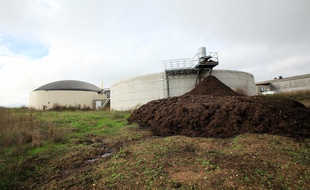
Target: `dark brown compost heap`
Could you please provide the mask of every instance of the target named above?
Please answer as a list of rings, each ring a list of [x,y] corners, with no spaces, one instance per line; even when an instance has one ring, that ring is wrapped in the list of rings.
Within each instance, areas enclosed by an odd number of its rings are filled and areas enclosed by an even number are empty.
[[[222,96],[241,96],[241,95],[237,93],[223,83],[214,76],[211,75],[211,76],[206,77],[202,82],[197,85],[194,89],[184,95],[192,95],[196,96],[197,95],[203,95]]]
[[[129,123],[138,123],[140,127],[149,129],[155,135],[181,135],[203,137],[219,137],[224,138],[233,136],[244,133],[264,133],[297,137],[310,137],[310,109],[298,102],[285,99],[279,99],[256,96],[253,97],[243,96],[235,92],[213,76],[209,76],[202,81],[196,88],[182,96],[152,101],[135,110],[129,119]]]

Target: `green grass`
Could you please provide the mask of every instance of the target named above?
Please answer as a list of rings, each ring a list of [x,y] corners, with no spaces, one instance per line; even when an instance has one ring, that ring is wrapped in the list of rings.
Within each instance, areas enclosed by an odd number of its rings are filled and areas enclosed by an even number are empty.
[[[41,146],[43,147],[38,147],[28,150],[26,154],[30,155],[31,156],[37,155],[43,152],[49,151],[47,150],[49,149],[45,146]]]
[[[47,154],[62,153],[69,149],[84,146],[77,142],[81,139],[86,138],[90,135],[96,135],[104,137],[111,135],[118,134],[127,124],[127,119],[129,116],[129,112],[114,112],[92,111],[37,111],[25,109],[18,109],[0,108],[0,154],[0,177],[4,179],[0,184],[0,189],[4,189],[12,187],[21,182],[16,178],[22,179],[28,175],[28,173],[22,172],[12,171],[7,174],[8,169],[16,166],[17,163],[23,163],[30,159],[42,156]]]
[[[139,129],[138,125],[128,125],[127,120],[131,112],[87,111],[32,111],[25,109],[7,109],[1,111],[3,116],[0,121],[8,121],[9,130],[2,128],[0,135],[5,134],[9,137],[17,137],[17,141],[6,142],[2,138],[0,150],[0,189],[102,189],[310,189],[310,174],[309,139],[301,141],[286,137],[263,134],[244,134],[231,138],[224,139],[187,137],[181,136],[155,137],[151,135],[149,131]],[[21,136],[15,135],[26,131],[18,124],[28,124],[32,122],[33,126],[27,125],[27,134]],[[20,137],[28,137],[29,135],[38,139],[25,139]],[[107,157],[102,157],[107,153],[111,154]],[[10,130],[13,125],[15,130]],[[9,131],[14,132],[12,136]]]

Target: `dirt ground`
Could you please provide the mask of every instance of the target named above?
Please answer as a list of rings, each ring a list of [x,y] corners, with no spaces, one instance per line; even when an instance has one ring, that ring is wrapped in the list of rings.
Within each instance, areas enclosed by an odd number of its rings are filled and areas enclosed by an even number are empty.
[[[55,123],[61,123],[68,137],[54,142],[48,141],[40,147],[23,149],[19,146],[9,151],[1,148],[0,169],[0,189],[132,189],[310,189],[310,138],[292,138],[286,136],[301,137],[309,136],[308,119],[305,115],[309,111],[297,102],[257,97],[233,96],[195,95],[188,95],[156,101],[144,108],[152,110],[146,114],[154,114],[150,124],[155,121],[161,128],[150,130],[147,125],[142,128],[137,125],[120,124],[121,130],[112,132],[110,130],[97,132],[96,126],[100,125],[102,129],[109,129],[117,127],[109,123],[102,127],[102,117],[113,118],[113,123],[118,120],[126,121],[130,112],[108,112],[100,114],[96,111],[82,111],[83,115],[89,116],[81,120],[81,112],[39,112],[40,119],[44,116],[51,118]],[[265,129],[268,133],[283,134],[283,136],[277,135],[248,133],[237,135],[233,134],[254,130]],[[154,136],[155,131],[159,134],[185,134],[187,135]],[[85,124],[81,128],[71,125],[73,120],[78,120],[77,125]],[[216,137],[229,137],[227,138],[203,138],[212,135]],[[156,108],[163,108],[162,113],[157,113]],[[185,120],[189,124],[179,125]],[[271,111],[275,112],[275,116],[269,115]],[[280,127],[274,126],[277,121]],[[80,130],[87,127],[86,132]],[[32,146],[28,143],[22,146]],[[166,117],[160,118],[161,114]]]
[[[172,135],[180,135],[200,137],[215,137],[226,138],[245,133],[263,133],[280,135],[299,138],[310,137],[310,109],[305,107],[304,105],[296,101],[285,99],[277,99],[260,96],[243,96],[233,91],[214,76],[208,76],[198,85],[191,91],[182,96],[152,101],[135,110],[129,119],[129,123],[138,123],[140,127],[149,129],[155,135],[163,136]]]
[[[22,165],[24,171],[32,171],[30,176],[20,185],[15,189],[145,189],[309,189],[310,185],[308,181],[310,172],[309,167],[309,140],[301,142],[291,138],[265,134],[244,134],[231,138],[210,138],[178,136],[162,137],[143,136],[135,141],[130,142],[111,155],[106,157],[101,156],[105,153],[97,147],[105,146],[117,147],[117,144],[107,144],[103,142],[107,139],[102,137],[91,136],[78,142],[86,145],[71,149],[64,154],[55,153],[32,158]],[[149,132],[137,128],[137,132]]]

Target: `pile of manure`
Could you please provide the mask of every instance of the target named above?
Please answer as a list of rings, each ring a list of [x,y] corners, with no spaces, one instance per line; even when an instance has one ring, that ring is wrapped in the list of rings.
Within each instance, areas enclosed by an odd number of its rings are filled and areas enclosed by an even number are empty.
[[[251,97],[238,94],[224,84],[214,76],[208,76],[202,82],[189,92],[181,96],[157,100],[152,101],[142,106],[134,111],[130,118],[128,118],[129,123],[136,123],[142,128],[147,128],[155,135],[161,136],[174,135],[182,135],[194,137],[211,137],[226,138],[245,133],[265,133],[299,138],[310,137],[310,109],[305,107],[304,105],[296,101],[285,99],[279,99],[260,96],[253,96]]]

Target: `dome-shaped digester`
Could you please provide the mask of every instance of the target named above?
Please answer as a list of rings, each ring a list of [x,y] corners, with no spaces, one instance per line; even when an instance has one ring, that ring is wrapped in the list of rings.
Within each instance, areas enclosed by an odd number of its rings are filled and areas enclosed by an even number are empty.
[[[35,91],[44,90],[48,91],[49,90],[66,90],[83,91],[89,91],[100,92],[101,90],[101,89],[94,85],[86,82],[74,80],[64,80],[62,81],[58,81],[46,84],[34,90]]]
[[[64,80],[62,81],[58,81],[46,84],[36,89],[30,93],[29,107],[40,110],[45,109],[49,109],[57,106],[71,107],[88,108],[92,109],[95,107],[96,101],[101,101],[107,97],[100,93],[101,89],[94,85],[86,82],[74,80]]]

